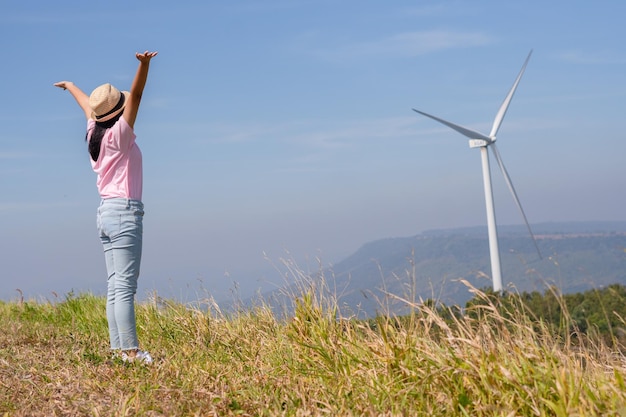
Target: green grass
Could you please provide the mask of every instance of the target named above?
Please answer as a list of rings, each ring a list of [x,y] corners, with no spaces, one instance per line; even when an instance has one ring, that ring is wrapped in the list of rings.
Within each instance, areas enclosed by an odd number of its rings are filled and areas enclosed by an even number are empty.
[[[415,306],[411,314],[402,318],[382,317],[366,322],[339,316],[336,300],[325,290],[304,281],[298,294],[291,294],[288,319],[266,305],[225,315],[210,299],[200,307],[193,308],[157,298],[137,306],[139,338],[157,360],[153,365],[127,364],[110,357],[104,299],[88,294],[69,295],[61,302],[0,302],[0,415],[17,416],[128,416],[132,415],[155,416],[315,416],[320,415],[377,416],[553,416],[626,415],[626,362],[619,352],[598,341],[559,337],[549,328],[523,314],[501,314],[487,296],[471,315],[445,314],[429,306]]]

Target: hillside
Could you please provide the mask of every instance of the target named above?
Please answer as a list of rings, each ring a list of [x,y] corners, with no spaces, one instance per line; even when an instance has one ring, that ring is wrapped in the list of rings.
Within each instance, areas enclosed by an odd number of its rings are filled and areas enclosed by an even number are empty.
[[[266,307],[224,315],[210,302],[197,308],[157,298],[137,305],[137,324],[140,338],[156,360],[153,364],[129,363],[109,349],[105,298],[87,294],[70,295],[57,302],[22,301],[10,303],[0,302],[0,416],[22,417],[57,416],[285,416],[626,416],[626,363],[617,338],[603,339],[576,329],[577,325],[593,318],[593,309],[582,308],[586,301],[595,305],[600,319],[591,321],[600,328],[607,311],[615,312],[608,335],[622,335],[626,288],[613,286],[601,294],[581,294],[570,302],[549,297],[526,300],[516,297],[498,297],[499,309],[484,294],[473,300],[475,304],[453,320],[450,312],[424,307],[416,314],[399,318],[382,316],[366,321],[338,317],[333,303],[313,291],[296,295],[297,308],[289,321],[278,317]]]
[[[468,288],[461,280],[465,280],[477,288],[491,288],[489,252],[486,227],[427,231],[412,237],[390,238],[367,243],[352,255],[319,274],[327,284],[339,296],[339,303],[345,310],[361,317],[370,317],[381,311],[401,314],[406,306],[395,297],[384,296],[389,293],[410,300],[435,299],[446,304],[464,305],[472,296]],[[544,291],[550,286],[554,286],[564,293],[579,292],[615,283],[626,284],[626,222],[586,222],[582,223],[549,223],[533,225],[533,229],[542,257],[540,258],[524,226],[501,226],[499,230],[503,285],[510,291]],[[263,297],[281,301],[275,293]]]

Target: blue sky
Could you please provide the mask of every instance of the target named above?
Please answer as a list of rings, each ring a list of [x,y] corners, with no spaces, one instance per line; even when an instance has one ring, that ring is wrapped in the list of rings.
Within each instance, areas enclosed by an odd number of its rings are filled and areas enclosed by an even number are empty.
[[[623,128],[626,93],[625,3],[621,1],[525,1],[327,1],[269,0],[218,2],[111,1],[107,3],[67,1],[60,4],[41,1],[3,2],[0,8],[0,45],[3,80],[0,108],[0,299],[15,299],[18,287],[29,298],[52,298],[70,291],[103,293],[105,286],[104,262],[95,227],[95,213],[99,200],[84,141],[85,121],[69,94],[51,86],[55,81],[72,80],[87,93],[105,81],[128,90],[137,65],[135,51],[157,50],[135,128],[144,157],[145,245],[139,296],[155,290],[163,296],[186,299],[211,293],[219,299],[237,286],[241,295],[282,282],[281,274],[272,267],[285,258],[296,260],[305,271],[338,262],[369,241],[388,237],[411,236],[426,230],[486,224],[480,157],[459,134],[410,110],[414,107],[488,134],[496,112],[531,48],[534,52],[498,135],[498,146],[531,223],[559,221],[626,220],[626,140]],[[518,224],[522,221],[505,185],[492,162],[498,224]]]

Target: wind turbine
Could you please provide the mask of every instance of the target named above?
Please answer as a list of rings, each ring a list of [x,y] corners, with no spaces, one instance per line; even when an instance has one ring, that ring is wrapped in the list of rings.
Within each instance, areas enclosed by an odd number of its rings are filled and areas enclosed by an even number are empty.
[[[492,150],[494,156],[524,220],[540,258],[541,254],[521,204],[511,180],[496,146],[496,136],[511,101],[524,72],[532,53],[531,49],[513,85],[504,100],[497,113],[492,126],[491,132],[487,135],[445,120],[413,108],[414,111],[437,121],[455,130],[470,139],[469,144],[470,148],[479,148],[481,152],[483,178],[487,217],[493,290],[499,293],[502,289],[502,282],[497,230],[491,181],[488,148]]]

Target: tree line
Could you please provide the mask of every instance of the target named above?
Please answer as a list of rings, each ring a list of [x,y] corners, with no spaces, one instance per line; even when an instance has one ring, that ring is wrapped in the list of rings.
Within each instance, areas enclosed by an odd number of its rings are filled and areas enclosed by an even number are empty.
[[[600,338],[609,346],[621,348],[626,347],[626,286],[619,284],[613,284],[605,287],[572,294],[561,294],[556,287],[550,287],[542,293],[535,291],[531,292],[513,293],[508,292],[496,293],[491,290],[486,289],[466,303],[464,309],[439,306],[438,310],[443,315],[466,314],[479,319],[486,311],[479,306],[493,306],[502,317],[517,317],[521,315],[526,318],[532,323],[547,325],[558,337],[574,339],[589,338],[595,339]]]

